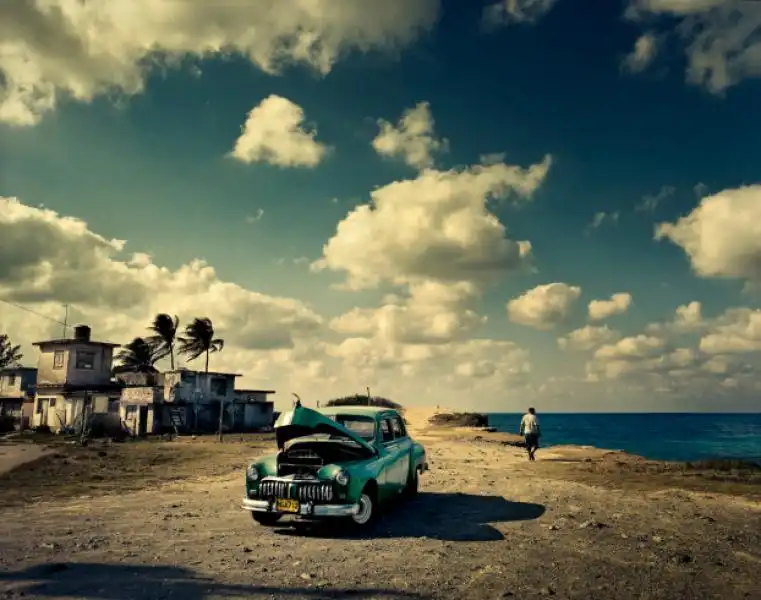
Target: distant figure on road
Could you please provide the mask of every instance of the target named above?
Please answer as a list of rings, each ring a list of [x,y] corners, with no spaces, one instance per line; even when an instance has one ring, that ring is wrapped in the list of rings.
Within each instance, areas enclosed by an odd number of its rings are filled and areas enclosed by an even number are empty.
[[[535,461],[535,453],[539,446],[539,440],[541,433],[537,416],[534,407],[529,407],[527,413],[523,415],[520,425],[520,435],[524,436],[528,456],[530,461]]]

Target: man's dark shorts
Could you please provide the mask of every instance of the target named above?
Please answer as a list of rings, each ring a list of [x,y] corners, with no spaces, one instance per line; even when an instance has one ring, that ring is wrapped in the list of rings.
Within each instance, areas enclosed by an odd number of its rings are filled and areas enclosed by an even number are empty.
[[[530,433],[525,435],[525,443],[527,447],[532,448],[539,448],[539,439],[538,435],[534,433]]]

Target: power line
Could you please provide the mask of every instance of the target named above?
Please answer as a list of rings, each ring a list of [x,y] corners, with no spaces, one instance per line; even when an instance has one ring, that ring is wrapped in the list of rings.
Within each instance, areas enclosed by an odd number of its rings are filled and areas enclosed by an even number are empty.
[[[1,298],[0,297],[0,302],[2,302],[9,305],[25,311],[65,327],[67,326],[67,323],[58,320],[53,318],[34,310],[17,303]]]

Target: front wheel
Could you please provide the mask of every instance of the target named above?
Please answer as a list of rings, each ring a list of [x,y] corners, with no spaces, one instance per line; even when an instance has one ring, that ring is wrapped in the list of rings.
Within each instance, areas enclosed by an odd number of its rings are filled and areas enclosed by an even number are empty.
[[[353,524],[361,527],[370,524],[373,520],[376,514],[376,503],[374,495],[366,487],[362,493],[359,500],[359,509],[357,513],[351,516]]]
[[[278,513],[260,513],[251,511],[251,515],[254,521],[261,525],[266,526],[273,526],[281,519],[282,515]]]

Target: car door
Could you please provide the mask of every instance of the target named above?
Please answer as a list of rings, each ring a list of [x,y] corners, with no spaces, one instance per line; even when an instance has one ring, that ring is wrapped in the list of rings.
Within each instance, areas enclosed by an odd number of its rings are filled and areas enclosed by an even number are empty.
[[[394,469],[396,458],[393,445],[393,432],[390,421],[385,418],[381,417],[378,419],[377,440],[377,444],[380,454],[380,459],[382,462],[382,471],[378,481],[380,488],[383,502],[396,494],[396,487]]]
[[[397,457],[395,462],[396,478],[396,482],[400,491],[402,491],[407,483],[411,467],[410,462],[411,446],[411,442],[403,422],[399,415],[392,415],[390,418],[391,426],[394,436],[394,446]]]

